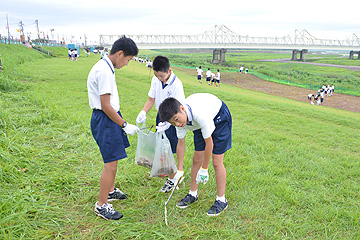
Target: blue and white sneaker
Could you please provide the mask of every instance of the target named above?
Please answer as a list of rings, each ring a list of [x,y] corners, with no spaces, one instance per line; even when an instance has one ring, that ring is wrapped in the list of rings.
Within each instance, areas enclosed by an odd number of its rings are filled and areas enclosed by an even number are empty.
[[[118,189],[116,188],[114,188],[114,192],[110,194],[109,192],[108,200],[107,198],[108,202],[109,202],[117,200],[124,200],[128,198],[128,194],[124,193]]]
[[[223,210],[227,209],[228,205],[228,204],[226,201],[225,203],[221,201],[217,200],[216,199],[214,204],[207,213],[208,216],[218,216]]]
[[[99,208],[96,203],[94,208],[95,214],[105,219],[106,220],[118,220],[124,216],[119,212],[118,212],[113,209],[111,204],[105,204],[101,207]]]
[[[177,205],[179,208],[187,208],[189,205],[198,200],[198,197],[195,197],[188,193]]]

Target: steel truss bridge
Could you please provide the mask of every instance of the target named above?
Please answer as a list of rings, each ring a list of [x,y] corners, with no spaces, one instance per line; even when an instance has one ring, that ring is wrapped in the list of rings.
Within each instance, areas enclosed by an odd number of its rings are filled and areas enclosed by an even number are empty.
[[[306,30],[296,30],[290,34],[282,37],[256,37],[244,36],[234,32],[224,25],[217,25],[201,34],[191,35],[126,35],[135,41],[139,49],[164,49],[187,48],[199,48],[222,49],[237,49],[241,48],[260,49],[308,49],[333,50],[360,51],[360,39],[354,34],[350,37],[344,40],[340,40],[320,39],[313,36]],[[100,45],[106,47],[110,47],[121,35],[100,35]]]

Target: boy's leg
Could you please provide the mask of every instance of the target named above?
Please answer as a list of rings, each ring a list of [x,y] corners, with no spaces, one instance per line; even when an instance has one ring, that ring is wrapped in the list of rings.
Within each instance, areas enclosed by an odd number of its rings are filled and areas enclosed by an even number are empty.
[[[100,180],[100,187],[99,200],[98,205],[101,206],[105,203],[108,203],[107,199],[108,199],[109,192],[113,191],[114,189],[114,185],[115,177],[117,169],[117,162],[119,161],[111,161],[113,162],[105,163],[104,166]]]
[[[192,166],[191,171],[191,181],[190,192],[176,205],[180,208],[186,208],[192,203],[198,200],[197,194],[198,184],[196,183],[196,179],[197,173],[199,170],[202,164],[204,157],[205,151],[195,151],[194,153]]]
[[[207,213],[208,216],[216,216],[222,213],[228,206],[228,204],[225,197],[226,177],[226,170],[223,163],[224,154],[213,154],[213,166],[215,170],[216,179],[217,191],[217,196],[215,202],[208,212]]]
[[[199,170],[202,164],[204,157],[205,151],[195,151],[193,157],[193,161],[191,171],[191,184],[190,189],[191,191],[195,191],[198,189],[198,185],[196,182],[196,177]]]
[[[114,182],[116,173],[117,165],[117,161],[112,161],[114,162],[105,163],[104,166],[102,174],[100,180],[100,187],[99,200],[95,205],[95,214],[107,220],[117,220],[123,217],[123,215],[119,212],[118,212],[113,209],[111,204],[108,204],[108,200],[109,192],[114,189]]]
[[[225,195],[226,181],[226,171],[225,167],[223,163],[224,154],[213,154],[213,165],[215,172],[216,178],[217,192],[217,196],[221,197]]]

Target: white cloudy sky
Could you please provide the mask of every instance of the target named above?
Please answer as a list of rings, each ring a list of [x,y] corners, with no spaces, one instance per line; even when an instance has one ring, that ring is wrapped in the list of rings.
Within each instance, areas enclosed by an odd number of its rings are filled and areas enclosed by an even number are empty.
[[[54,29],[53,35],[55,39],[64,37],[68,39],[72,36],[77,39],[86,34],[89,39],[97,41],[100,34],[200,34],[216,25],[224,24],[233,31],[242,35],[261,37],[266,36],[271,37],[288,35],[296,29],[305,29],[315,37],[325,39],[346,39],[354,33],[360,38],[360,24],[358,10],[358,0],[327,1],[323,0],[304,0],[300,1],[278,0],[252,0],[248,1],[210,0],[183,0],[179,1],[163,0],[104,0],[100,1],[88,0],[62,0],[58,1],[40,0],[1,0],[0,7],[0,33],[3,37],[8,35],[6,27],[6,16],[8,14],[10,34],[16,37],[20,36],[16,31],[21,20],[24,24],[24,32],[36,36],[35,18],[39,23],[40,31],[51,36],[50,29]]]

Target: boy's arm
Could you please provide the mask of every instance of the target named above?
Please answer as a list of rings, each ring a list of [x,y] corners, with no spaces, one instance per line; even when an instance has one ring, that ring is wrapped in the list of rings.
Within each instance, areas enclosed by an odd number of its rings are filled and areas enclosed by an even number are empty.
[[[110,119],[121,127],[122,127],[124,131],[128,134],[133,135],[138,132],[140,131],[138,127],[134,125],[128,123],[127,125],[123,127],[125,121],[116,111],[111,105],[110,102],[110,94],[103,94],[105,95],[100,95],[101,106],[102,110]]]
[[[154,104],[155,102],[155,98],[153,98],[149,97],[143,108],[138,115],[136,119],[136,123],[145,123],[147,117],[146,116],[146,115],[150,110]]]
[[[185,152],[185,138],[181,138],[181,140],[179,137],[178,141],[176,153],[177,155],[178,165],[178,169],[179,171],[183,171],[183,164]]]
[[[120,117],[110,103],[110,94],[105,94],[100,96],[101,106],[103,112],[114,122],[120,126],[123,126],[125,120]]]
[[[211,135],[209,138],[205,139],[204,138],[206,146],[205,147],[204,159],[202,163],[202,165],[198,172],[196,176],[196,182],[197,184],[202,183],[206,184],[209,179],[208,168],[210,161],[212,153],[213,147],[213,141]]]
[[[203,140],[205,140],[206,147],[205,145],[205,150],[204,159],[202,164],[202,168],[204,169],[208,169],[209,164],[210,162],[213,149],[213,141],[211,136],[208,138]]]
[[[149,98],[145,104],[142,110],[146,112],[147,114],[153,106],[155,102],[155,98],[153,98],[149,97]]]

